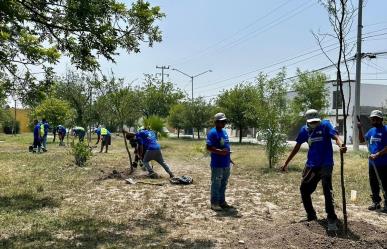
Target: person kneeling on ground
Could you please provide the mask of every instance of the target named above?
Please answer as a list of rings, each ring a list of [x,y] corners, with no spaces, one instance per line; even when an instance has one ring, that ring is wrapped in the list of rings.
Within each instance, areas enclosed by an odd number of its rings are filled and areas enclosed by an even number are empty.
[[[332,184],[332,172],[334,163],[333,158],[333,149],[331,139],[335,140],[340,149],[341,153],[345,153],[347,149],[345,145],[342,142],[337,132],[332,126],[328,120],[321,120],[317,111],[313,109],[306,111],[305,116],[307,120],[307,124],[302,127],[296,140],[297,143],[281,169],[287,171],[289,163],[298,152],[301,146],[304,142],[308,142],[309,148],[307,160],[302,176],[302,180],[300,188],[302,200],[307,216],[307,221],[317,220],[316,212],[312,203],[311,195],[315,190],[320,180],[322,181],[323,191],[325,199],[325,209],[328,217],[328,231],[337,231],[337,216],[334,209],[334,204]]]
[[[127,137],[129,140],[136,139],[138,143],[138,155],[145,155],[142,159],[144,166],[148,172],[148,176],[152,178],[156,177],[156,174],[150,165],[150,161],[154,160],[160,164],[169,175],[173,179],[174,175],[169,166],[164,160],[162,154],[160,145],[157,141],[157,137],[154,131],[149,130],[145,128],[141,130],[136,133],[128,133]]]
[[[387,125],[383,125],[383,113],[378,110],[373,110],[370,115],[370,120],[373,127],[364,135],[360,121],[358,125],[359,127],[359,140],[362,144],[366,142],[370,153],[369,160],[369,179],[372,195],[371,195],[373,203],[369,206],[368,210],[376,210],[381,209],[380,203],[382,200],[380,196],[380,188],[382,187],[384,198],[384,207],[382,210],[383,213],[387,213],[387,198],[386,194],[387,186]]]
[[[217,113],[215,116],[215,127],[210,130],[207,136],[207,149],[211,154],[211,208],[215,211],[221,211],[225,209],[230,209],[234,208],[226,203],[225,197],[225,193],[227,186],[228,181],[230,174],[230,164],[233,163],[231,159],[231,153],[228,135],[224,128],[227,122],[227,119],[224,113]]]

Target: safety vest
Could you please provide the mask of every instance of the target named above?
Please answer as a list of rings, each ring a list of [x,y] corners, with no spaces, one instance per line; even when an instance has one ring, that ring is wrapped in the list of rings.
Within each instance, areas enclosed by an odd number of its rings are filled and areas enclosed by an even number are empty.
[[[43,122],[40,126],[40,136],[43,137],[45,132],[44,131],[44,125]]]
[[[103,136],[108,134],[108,130],[105,128],[101,128],[101,135]]]

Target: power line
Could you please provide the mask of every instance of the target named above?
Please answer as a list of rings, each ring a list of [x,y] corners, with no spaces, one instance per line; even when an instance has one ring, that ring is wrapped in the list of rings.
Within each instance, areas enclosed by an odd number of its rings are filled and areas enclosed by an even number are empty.
[[[209,86],[219,85],[219,83],[235,79],[254,73],[285,63],[305,56],[322,50],[319,48],[316,49],[312,50],[305,53],[288,58],[285,59],[279,62],[271,64],[267,66],[260,68],[244,73],[237,75],[221,80],[217,81],[212,84],[211,85],[207,84],[204,86],[200,86],[195,89],[201,89],[206,88]],[[289,65],[285,65],[281,67],[281,68],[285,66],[291,66],[318,56],[323,54],[323,52],[320,52],[320,53],[302,60],[296,62]],[[371,31],[366,33],[367,34],[373,34],[382,31],[387,30],[387,28],[383,28],[375,31]],[[326,49],[333,46],[337,43],[333,43],[322,48]],[[334,48],[329,50],[325,52],[327,52],[334,51],[332,50],[339,48],[337,47]],[[349,39],[349,41],[352,41],[356,39],[355,37]],[[367,35],[364,39],[368,39]],[[378,33],[377,35],[373,35],[375,36],[379,35]],[[251,76],[250,78],[247,79],[251,79]]]
[[[303,8],[301,7],[305,5],[304,3],[300,5],[288,12],[282,17],[280,17],[280,18],[270,22],[264,26],[262,26],[248,34],[247,34],[236,40],[232,41],[228,43],[224,46],[218,49],[219,52],[215,51],[212,51],[212,53],[219,53],[217,54],[224,52],[226,48],[227,49],[234,47],[256,36],[257,33],[262,34],[267,31],[280,24],[301,13],[307,9],[311,7],[316,4],[315,2],[307,6]],[[206,52],[199,55],[194,56],[196,57],[201,56],[208,54],[208,52]],[[179,63],[183,64],[191,60],[186,60],[182,62]]]
[[[175,64],[185,63],[186,62],[193,58],[191,57],[196,57],[211,49],[224,42],[225,41],[230,40],[230,39],[248,29],[258,22],[263,20],[267,17],[289,4],[289,3],[293,1],[294,0],[285,0],[279,5],[271,10],[266,14],[256,19],[252,22],[238,30],[234,33],[230,35],[225,38],[220,40],[209,46],[203,49],[198,51],[193,55],[185,57],[180,60],[180,63],[178,62]]]

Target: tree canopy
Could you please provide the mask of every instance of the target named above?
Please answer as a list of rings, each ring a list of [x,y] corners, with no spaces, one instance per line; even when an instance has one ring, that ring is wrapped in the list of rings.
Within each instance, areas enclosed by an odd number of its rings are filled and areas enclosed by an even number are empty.
[[[5,86],[7,91],[16,91],[24,93],[37,88],[42,83],[38,80],[37,71],[47,74],[45,78],[51,78],[53,72],[50,65],[57,63],[61,55],[69,57],[73,65],[82,70],[92,71],[99,68],[98,58],[102,57],[114,63],[119,49],[136,53],[140,52],[141,43],[146,43],[150,46],[162,40],[161,31],[155,23],[165,16],[158,6],[152,7],[148,2],[141,0],[134,1],[129,8],[124,4],[116,0],[1,0],[0,4],[0,70],[4,72],[0,77],[0,83]]]

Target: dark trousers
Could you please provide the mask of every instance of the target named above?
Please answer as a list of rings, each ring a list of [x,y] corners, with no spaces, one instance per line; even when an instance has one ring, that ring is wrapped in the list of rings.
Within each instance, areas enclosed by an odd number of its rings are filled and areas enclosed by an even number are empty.
[[[374,167],[370,164],[369,171],[369,178],[372,195],[371,195],[373,203],[380,203],[382,200],[380,196],[380,187]],[[387,187],[387,165],[385,166],[375,167],[378,172],[384,190],[386,191]],[[387,196],[384,196],[385,203],[387,206]]]
[[[334,208],[334,203],[332,185],[332,167],[327,167],[313,168],[305,167],[304,172],[303,170],[302,180],[300,188],[302,200],[306,212],[309,218],[317,215],[313,207],[311,195],[315,190],[321,179],[325,201],[325,208],[327,215],[328,219],[337,219]]]

